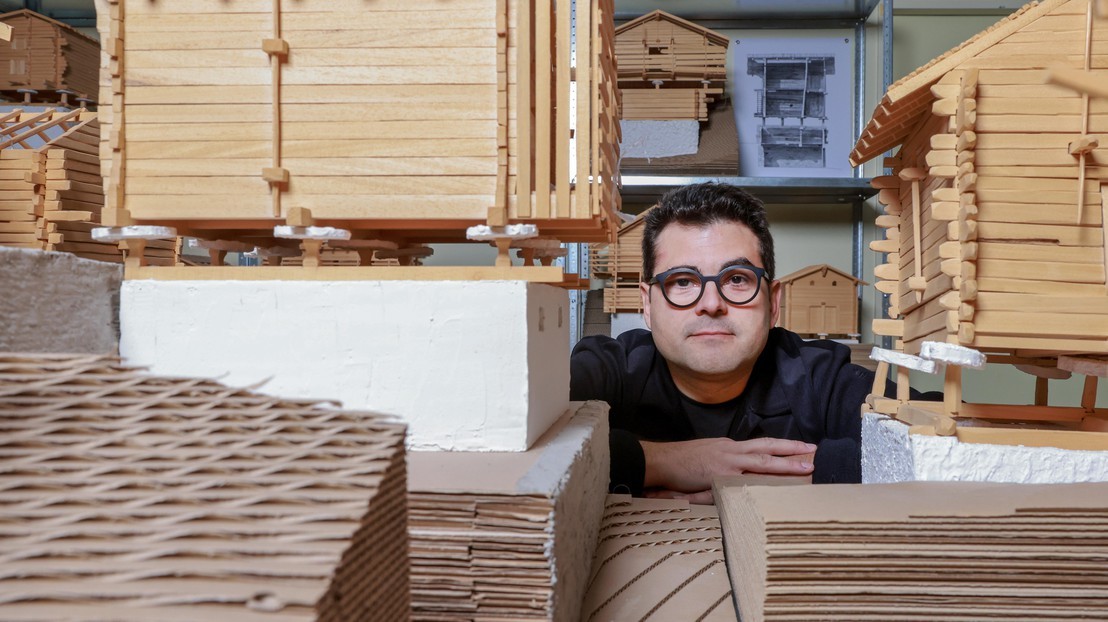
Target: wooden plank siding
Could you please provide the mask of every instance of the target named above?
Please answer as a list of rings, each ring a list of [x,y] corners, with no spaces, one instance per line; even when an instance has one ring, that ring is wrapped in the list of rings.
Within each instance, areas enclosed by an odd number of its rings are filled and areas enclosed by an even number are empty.
[[[315,220],[357,230],[398,227],[464,240],[464,224],[484,223],[495,205],[505,208],[511,222],[537,222],[542,235],[584,240],[607,238],[617,207],[613,166],[591,172],[587,164],[618,153],[618,136],[604,131],[614,114],[602,100],[603,80],[614,80],[614,65],[576,69],[578,117],[571,118],[570,1],[562,0],[459,1],[439,5],[383,0],[370,6],[351,0],[302,0],[280,2],[280,36],[290,53],[279,65],[279,86],[274,93],[274,71],[260,41],[274,38],[273,0],[179,3],[162,0],[121,0],[122,21],[97,20],[105,41],[113,28],[125,28],[119,60],[101,59],[105,75],[118,63],[122,81],[101,76],[102,89],[121,88],[116,116],[125,120],[120,143],[100,147],[108,175],[118,165],[124,207],[136,221],[150,224],[171,221],[186,230],[222,227],[215,220],[266,229],[280,223],[290,207],[309,208]],[[612,15],[599,10],[611,0],[587,2],[595,48],[611,45]],[[289,182],[278,184],[280,214],[273,214],[272,186],[260,176],[263,167],[287,169]],[[585,167],[571,165],[570,141],[575,138]],[[520,65],[521,41],[527,56]]]

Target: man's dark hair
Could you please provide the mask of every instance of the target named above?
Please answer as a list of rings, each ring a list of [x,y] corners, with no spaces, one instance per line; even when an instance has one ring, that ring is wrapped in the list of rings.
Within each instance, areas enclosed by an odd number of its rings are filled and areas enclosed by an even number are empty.
[[[646,214],[642,244],[643,268],[643,281],[649,281],[654,275],[656,238],[665,227],[672,224],[701,227],[722,222],[735,222],[743,224],[753,232],[759,241],[759,255],[768,277],[771,281],[775,278],[774,245],[763,203],[743,190],[730,184],[708,182],[680,187],[667,192],[656,205]]]

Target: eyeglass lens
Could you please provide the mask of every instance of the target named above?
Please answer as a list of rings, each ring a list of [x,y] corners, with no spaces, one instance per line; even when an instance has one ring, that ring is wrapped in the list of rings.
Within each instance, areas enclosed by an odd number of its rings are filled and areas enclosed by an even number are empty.
[[[756,297],[761,281],[756,273],[748,269],[740,267],[732,267],[724,270],[715,278],[706,278],[692,270],[684,270],[668,274],[660,284],[666,299],[675,306],[688,306],[696,303],[702,294],[705,281],[715,281],[723,298],[732,304],[744,304]]]

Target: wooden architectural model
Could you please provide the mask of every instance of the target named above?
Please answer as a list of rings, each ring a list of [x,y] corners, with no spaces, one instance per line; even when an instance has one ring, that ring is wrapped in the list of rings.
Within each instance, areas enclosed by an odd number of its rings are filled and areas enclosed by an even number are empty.
[[[41,112],[26,112],[19,109],[0,115],[0,245],[70,252],[85,258],[116,262],[123,261],[115,245],[96,241],[91,236],[92,229],[99,226],[104,199],[98,152],[100,137],[99,125],[95,114],[79,109],[69,111],[51,108]],[[145,250],[146,261],[153,265],[174,265],[176,243],[172,240],[151,241]]]
[[[874,333],[896,337],[904,353],[917,356],[928,342],[940,342],[988,354],[989,361],[1016,364],[1040,377],[1034,406],[1005,407],[961,403],[961,366],[946,366],[945,401],[937,427],[954,434],[953,416],[1051,422],[1073,429],[1108,430],[1108,410],[1095,408],[1097,377],[1108,375],[1108,248],[1104,242],[1108,215],[1108,172],[1097,134],[1108,128],[1108,103],[1062,86],[1044,85],[1053,71],[1078,72],[1094,82],[1108,76],[1103,57],[1095,51],[1108,43],[1108,22],[1094,18],[1089,0],[1048,0],[1031,4],[890,86],[850,156],[855,165],[900,147],[890,162],[894,174],[873,179],[886,212],[876,220],[887,237],[870,245],[873,250],[888,254],[888,262],[876,268],[877,289],[890,295],[889,319],[874,321]],[[1068,376],[1071,372],[1087,375],[1081,408],[1048,407],[1045,378]],[[893,414],[905,406],[903,399],[891,404],[878,400],[879,411]]]
[[[779,278],[782,286],[782,296],[779,325],[805,337],[855,337],[859,336],[858,323],[858,286],[867,283],[827,264],[820,264],[806,267]]]
[[[723,94],[726,81],[726,61],[729,39],[713,31],[660,10],[656,10],[622,25],[615,30],[615,48],[618,61],[618,85],[622,92],[623,102],[621,118],[625,120],[708,120],[708,106]]]
[[[643,275],[642,240],[645,217],[647,210],[619,228],[615,243],[590,246],[590,264],[594,278],[608,280],[603,289],[604,305],[604,313],[642,313],[642,303],[639,285]]]
[[[70,97],[87,99],[94,102],[98,95],[98,74],[100,46],[98,42],[70,26],[35,12],[24,9],[0,15],[0,22],[11,28],[11,43],[0,47],[0,94],[12,100],[34,102],[56,102]]]
[[[477,0],[419,5],[399,1],[305,0],[292,3],[183,3],[164,0],[99,0],[98,24],[104,45],[102,97],[112,105],[102,149],[110,226],[168,225],[184,235],[269,247],[299,243],[275,236],[274,226],[338,228],[352,240],[386,240],[403,247],[431,242],[464,241],[469,225],[486,225],[502,237],[507,224],[536,224],[539,236],[568,242],[605,239],[617,211],[618,98],[612,50],[612,0],[542,0],[535,4]],[[322,238],[304,244],[306,254],[317,255]]]

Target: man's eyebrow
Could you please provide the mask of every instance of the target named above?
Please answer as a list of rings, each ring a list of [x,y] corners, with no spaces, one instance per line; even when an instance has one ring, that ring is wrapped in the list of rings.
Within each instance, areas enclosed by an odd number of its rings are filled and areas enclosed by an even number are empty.
[[[726,262],[722,266],[725,270],[726,268],[738,265],[751,266],[757,267],[755,263],[746,257],[739,257]]]
[[[701,273],[698,267],[690,264],[682,264],[680,265],[672,266],[660,272],[667,272],[671,270],[681,269],[690,270],[699,273]]]

